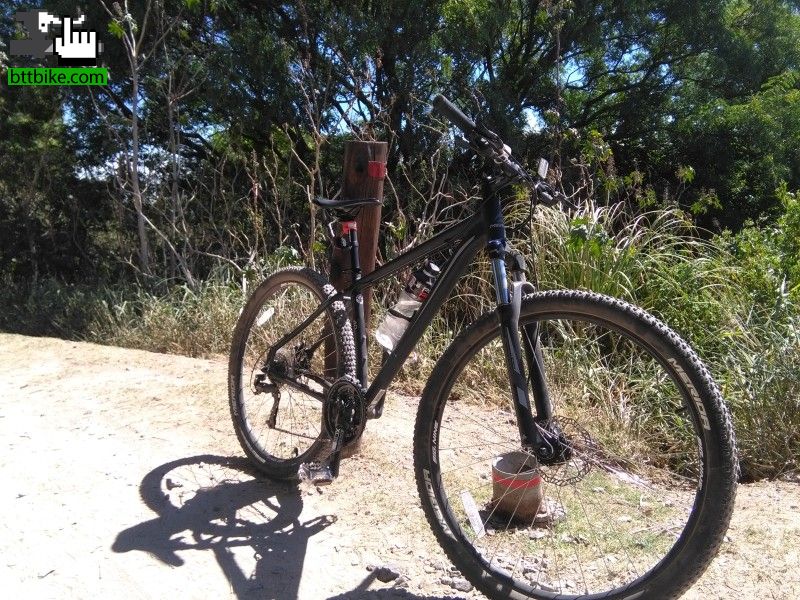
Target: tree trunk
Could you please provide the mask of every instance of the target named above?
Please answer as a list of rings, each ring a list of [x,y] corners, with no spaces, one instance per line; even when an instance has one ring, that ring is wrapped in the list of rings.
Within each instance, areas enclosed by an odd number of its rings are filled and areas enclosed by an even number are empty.
[[[129,166],[134,206],[137,214],[137,229],[139,240],[139,267],[145,275],[151,275],[150,262],[150,252],[145,220],[143,210],[143,199],[140,184],[138,167],[139,163],[138,101],[138,68],[137,59],[135,55],[131,59],[132,71],[132,88],[131,97],[132,101],[131,130],[131,154]]]

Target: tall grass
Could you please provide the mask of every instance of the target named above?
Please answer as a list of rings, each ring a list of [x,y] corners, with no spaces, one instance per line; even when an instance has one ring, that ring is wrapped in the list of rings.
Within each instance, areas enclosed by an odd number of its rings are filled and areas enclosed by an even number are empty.
[[[35,285],[24,288],[5,286],[0,294],[0,329],[32,335],[45,335],[161,352],[199,356],[228,353],[233,328],[244,298],[241,287],[206,281],[193,290],[185,286],[172,287],[161,293],[130,285],[119,285],[100,288],[80,285],[66,285],[48,279]]]
[[[626,299],[657,315],[686,339],[706,362],[733,412],[744,477],[750,479],[775,476],[800,467],[800,309],[781,287],[780,277],[754,277],[731,250],[729,240],[701,235],[681,211],[669,209],[633,214],[620,205],[608,207],[588,203],[570,214],[551,209],[537,209],[531,236],[512,241],[527,255],[531,272],[541,289],[571,288],[592,290]],[[65,285],[49,281],[21,288],[7,281],[0,291],[0,329],[39,335],[50,335],[194,356],[227,353],[234,324],[247,295],[240,284],[220,278],[193,289],[178,285],[158,292],[127,285],[98,288]],[[418,392],[436,360],[455,334],[480,313],[492,309],[493,299],[488,264],[482,259],[458,287],[430,328],[397,383]],[[512,224],[528,217],[523,205],[509,215]],[[373,320],[377,324],[383,310],[375,305]],[[375,351],[370,361],[375,368],[380,358]],[[666,418],[654,409],[652,419]],[[392,298],[385,291],[376,298]]]
[[[204,282],[195,289],[184,286],[173,287],[162,295],[137,289],[132,295],[129,290],[113,290],[102,302],[102,308],[96,311],[86,336],[88,340],[126,347],[147,349],[159,352],[183,354],[194,356],[229,353],[232,334],[240,308],[243,304],[244,298],[241,287]]]
[[[732,411],[740,450],[743,478],[750,479],[773,476],[800,468],[800,309],[791,299],[778,275],[755,280],[746,274],[728,245],[697,230],[680,210],[669,208],[637,215],[625,211],[621,205],[606,207],[588,203],[570,214],[543,208],[535,218],[529,250],[541,289],[565,288],[586,289],[623,298],[655,314],[687,340],[708,365]]]

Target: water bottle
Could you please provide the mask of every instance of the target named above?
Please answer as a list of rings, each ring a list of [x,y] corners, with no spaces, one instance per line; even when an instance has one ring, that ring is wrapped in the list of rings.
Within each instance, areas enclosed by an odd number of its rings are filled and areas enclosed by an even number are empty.
[[[427,298],[440,272],[439,267],[427,260],[424,265],[413,272],[408,278],[396,304],[389,310],[375,333],[375,337],[379,344],[387,351],[391,352],[407,328],[411,319],[416,311]]]

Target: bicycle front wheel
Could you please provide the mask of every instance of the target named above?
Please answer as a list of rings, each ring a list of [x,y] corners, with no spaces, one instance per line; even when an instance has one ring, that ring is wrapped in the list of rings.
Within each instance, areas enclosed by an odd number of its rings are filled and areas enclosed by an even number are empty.
[[[615,599],[676,598],[700,576],[715,554],[727,528],[733,507],[737,470],[734,437],[728,412],[710,375],[688,345],[654,317],[622,301],[586,292],[562,291],[531,294],[523,300],[520,327],[538,325],[553,419],[541,427],[561,431],[569,451],[559,460],[539,465],[521,446],[509,389],[497,315],[486,315],[456,338],[437,364],[424,391],[415,429],[415,471],[424,511],[441,545],[462,574],[490,598],[594,598]],[[500,477],[492,467],[516,457],[517,469]]]

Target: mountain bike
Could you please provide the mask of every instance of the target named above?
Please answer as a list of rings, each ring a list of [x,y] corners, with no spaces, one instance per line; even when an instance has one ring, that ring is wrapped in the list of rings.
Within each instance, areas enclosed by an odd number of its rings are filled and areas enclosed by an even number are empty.
[[[489,598],[678,598],[703,572],[721,545],[733,508],[738,466],[730,417],[711,375],[690,346],[657,318],[622,300],[586,291],[537,291],[526,277],[525,258],[508,244],[502,209],[509,190],[527,187],[534,204],[556,205],[563,197],[546,181],[547,164],[531,175],[496,134],[471,120],[446,98],[437,95],[433,107],[462,131],[483,192],[474,213],[363,276],[358,261],[358,232],[354,221],[345,219],[339,231],[329,228],[333,242],[351,254],[352,285],[339,292],[322,275],[307,268],[285,268],[271,275],[252,293],[235,328],[229,365],[230,408],[238,440],[253,463],[269,477],[329,483],[338,476],[342,449],[358,440],[368,419],[382,415],[386,391],[439,309],[483,248],[491,267],[496,308],[460,331],[436,364],[420,399],[414,431],[414,468],[421,505],[439,543],[460,572]],[[363,290],[432,260],[444,261],[402,334],[369,382]],[[345,215],[375,199],[319,200],[318,205]],[[509,472],[499,468],[513,457],[517,460]]]

